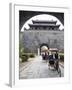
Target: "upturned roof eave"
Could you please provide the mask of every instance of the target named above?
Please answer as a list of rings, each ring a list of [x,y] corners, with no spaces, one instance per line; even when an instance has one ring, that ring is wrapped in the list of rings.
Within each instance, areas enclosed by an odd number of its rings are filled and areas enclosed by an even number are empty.
[[[57,27],[61,25],[57,25],[47,24],[29,24],[29,26],[49,26],[47,27],[52,26]]]
[[[54,21],[52,20],[53,21],[44,20],[32,20],[32,22],[55,22],[56,23],[58,21]]]

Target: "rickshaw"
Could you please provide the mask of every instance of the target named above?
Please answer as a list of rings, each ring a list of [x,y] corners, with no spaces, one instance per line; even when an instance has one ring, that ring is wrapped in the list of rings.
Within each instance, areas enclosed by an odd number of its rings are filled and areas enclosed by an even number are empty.
[[[59,65],[58,50],[57,48],[50,48],[49,51],[48,62],[49,70],[51,66],[54,70],[58,70],[56,71],[58,72],[60,77],[61,77],[61,71]]]

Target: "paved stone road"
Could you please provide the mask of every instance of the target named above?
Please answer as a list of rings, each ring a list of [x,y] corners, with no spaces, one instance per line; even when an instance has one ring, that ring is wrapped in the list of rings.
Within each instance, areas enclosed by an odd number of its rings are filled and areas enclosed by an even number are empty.
[[[55,77],[59,77],[59,74],[57,73],[58,72],[51,69],[49,69],[48,63],[46,61],[42,60],[41,56],[36,56],[34,59],[34,60],[20,64],[19,73],[19,78],[22,79],[26,79],[39,78],[46,78]],[[63,67],[60,67],[61,71],[61,77],[65,76],[64,75],[64,71]]]

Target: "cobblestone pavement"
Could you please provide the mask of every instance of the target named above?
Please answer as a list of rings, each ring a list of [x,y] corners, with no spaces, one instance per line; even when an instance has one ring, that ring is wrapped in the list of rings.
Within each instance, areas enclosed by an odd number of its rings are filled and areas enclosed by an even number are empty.
[[[49,68],[48,63],[46,61],[42,60],[41,56],[36,56],[34,59],[34,60],[27,62],[21,64],[20,62],[20,64],[19,68],[20,66],[19,71],[19,78],[22,79],[26,79],[39,78],[48,78],[53,77],[51,78],[55,77],[59,77],[59,75],[57,71],[50,69]],[[61,77],[65,76],[64,75],[64,68],[60,66],[61,72]]]

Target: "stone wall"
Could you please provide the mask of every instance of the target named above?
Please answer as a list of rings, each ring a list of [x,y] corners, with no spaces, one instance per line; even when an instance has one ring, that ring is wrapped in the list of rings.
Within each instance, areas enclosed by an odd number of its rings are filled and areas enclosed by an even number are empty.
[[[30,30],[27,31],[24,31],[23,38],[22,36],[22,41],[25,51],[26,52],[30,52],[37,53],[37,49],[41,47],[39,46],[44,43],[48,45],[50,49],[51,48],[57,48],[61,50],[64,49],[64,31],[52,31],[48,30],[50,31],[46,30],[45,31],[43,30],[40,31],[39,29],[39,31],[33,30],[28,31]]]

